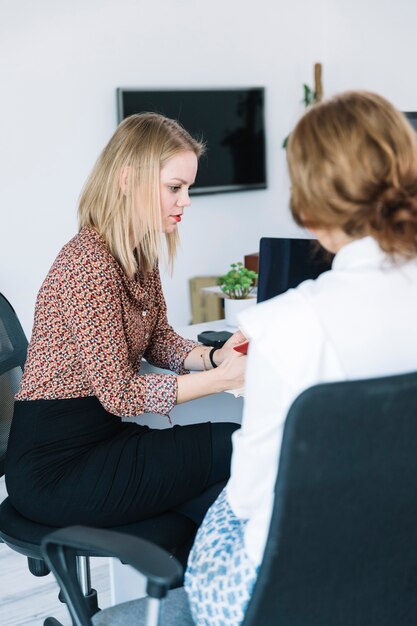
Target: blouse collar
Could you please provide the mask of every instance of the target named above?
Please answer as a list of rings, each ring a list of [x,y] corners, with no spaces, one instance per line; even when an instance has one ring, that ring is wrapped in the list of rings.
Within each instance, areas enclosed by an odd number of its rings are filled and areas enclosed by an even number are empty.
[[[386,266],[391,266],[392,262],[390,258],[380,247],[376,240],[372,236],[368,236],[354,240],[346,244],[338,251],[333,260],[332,269],[341,270],[355,268],[372,268]]]

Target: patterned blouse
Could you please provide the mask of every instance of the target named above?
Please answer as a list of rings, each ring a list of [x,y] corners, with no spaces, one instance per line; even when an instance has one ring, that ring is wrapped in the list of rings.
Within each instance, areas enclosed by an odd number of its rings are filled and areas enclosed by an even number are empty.
[[[132,416],[147,412],[153,412],[168,415],[176,401],[177,383],[175,374],[155,374],[139,375],[142,357],[154,365],[181,374],[187,373],[182,364],[187,355],[198,344],[177,335],[168,323],[158,269],[133,279],[129,278],[109,251],[103,239],[93,229],[83,228],[59,253],[41,288],[36,301],[34,326],[24,373],[16,400],[59,399],[96,396],[108,412],[120,416]]]

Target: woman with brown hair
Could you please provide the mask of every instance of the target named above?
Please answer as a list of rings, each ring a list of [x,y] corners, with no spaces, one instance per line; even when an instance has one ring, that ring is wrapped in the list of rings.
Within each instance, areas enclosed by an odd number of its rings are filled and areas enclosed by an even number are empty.
[[[291,183],[291,208],[296,222],[309,229],[326,249],[335,254],[331,270],[240,315],[240,326],[250,340],[245,386],[245,401],[242,428],[234,434],[231,477],[225,489],[210,510],[198,532],[188,563],[186,585],[196,626],[237,626],[242,622],[262,558],[270,523],[283,429],[287,412],[294,399],[307,387],[322,382],[384,376],[417,370],[417,135],[404,116],[382,97],[368,92],[348,92],[313,106],[297,124],[289,139],[288,160]]]
[[[34,326],[25,369],[16,401],[6,463],[6,482],[11,502],[20,513],[39,523],[58,526],[79,523],[102,526],[127,524],[179,507],[198,523],[220,490],[230,472],[231,436],[237,425],[225,423],[205,423],[159,430],[124,422],[120,418],[150,412],[168,416],[173,405],[242,385],[245,359],[231,348],[243,338],[239,332],[217,351],[179,337],[168,323],[158,267],[162,247],[161,234],[165,234],[169,259],[172,264],[178,240],[178,224],[190,202],[188,190],[193,183],[203,145],[191,137],[179,124],[158,114],[146,113],[131,116],[122,122],[100,156],[84,188],[79,205],[79,232],[60,252],[41,287],[36,304]],[[178,373],[141,375],[141,359]],[[189,370],[202,370],[189,376]]]

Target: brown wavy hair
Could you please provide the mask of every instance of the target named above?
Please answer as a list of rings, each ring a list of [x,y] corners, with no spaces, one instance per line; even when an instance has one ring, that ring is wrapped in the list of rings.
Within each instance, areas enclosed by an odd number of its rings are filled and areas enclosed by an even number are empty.
[[[392,256],[409,258],[417,256],[417,134],[403,114],[381,96],[370,92],[358,91],[344,93],[312,106],[299,121],[290,137],[287,151],[289,171],[292,185],[291,196],[291,208],[294,219],[300,225],[310,228],[340,228],[352,238],[360,238],[369,234],[376,239],[382,250]]]
[[[155,113],[146,112],[128,116],[118,127],[99,157],[83,189],[78,207],[79,228],[86,226],[94,228],[105,240],[111,252],[121,265],[128,276],[132,277],[139,269],[148,271],[155,267],[162,250],[162,230],[160,200],[160,171],[169,159],[183,151],[193,151],[198,159],[204,151],[204,144],[192,137],[178,122]],[[179,239],[177,232],[165,235],[171,269]],[[120,180],[123,172],[127,172],[126,190],[122,191]]]

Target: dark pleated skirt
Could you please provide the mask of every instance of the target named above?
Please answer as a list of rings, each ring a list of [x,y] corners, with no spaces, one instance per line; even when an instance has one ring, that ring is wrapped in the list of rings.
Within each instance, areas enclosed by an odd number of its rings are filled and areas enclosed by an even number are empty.
[[[6,484],[11,502],[19,512],[32,520],[51,525],[89,524],[103,527],[120,525],[142,520],[174,508],[201,493],[206,487],[212,464],[211,423],[204,423],[159,430],[130,423],[123,423],[120,418],[107,412],[95,397],[73,399],[21,401],[16,402],[6,461]]]

